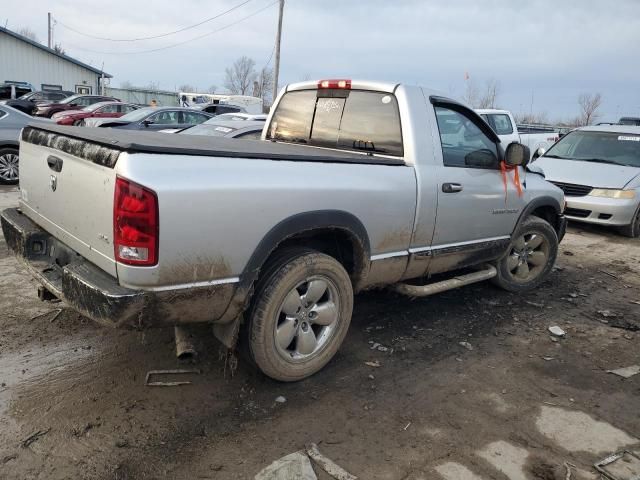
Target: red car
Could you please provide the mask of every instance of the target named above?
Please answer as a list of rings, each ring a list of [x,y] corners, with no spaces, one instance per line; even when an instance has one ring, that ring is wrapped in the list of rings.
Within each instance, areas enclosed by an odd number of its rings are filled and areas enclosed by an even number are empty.
[[[56,113],[51,117],[58,125],[80,125],[84,123],[84,119],[89,118],[118,118],[141,107],[133,104],[109,101],[110,102],[101,102],[85,107],[80,110],[68,110]]]
[[[95,104],[95,103],[108,101],[115,102],[120,100],[116,98],[96,95],[76,94],[58,102],[44,103],[38,105],[33,114],[35,116],[39,116],[51,118],[53,114],[61,111],[70,110],[75,110]]]

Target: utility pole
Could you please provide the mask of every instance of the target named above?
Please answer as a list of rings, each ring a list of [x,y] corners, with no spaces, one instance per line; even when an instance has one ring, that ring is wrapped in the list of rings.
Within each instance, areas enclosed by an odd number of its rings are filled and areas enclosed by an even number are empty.
[[[274,82],[274,86],[272,102],[275,102],[278,92],[279,73],[280,65],[280,49],[281,43],[282,25],[284,6],[284,0],[279,0],[279,10],[278,25],[276,41],[275,50],[275,63]]]
[[[51,48],[52,48],[52,20],[51,14],[49,11],[48,16],[48,47]]]

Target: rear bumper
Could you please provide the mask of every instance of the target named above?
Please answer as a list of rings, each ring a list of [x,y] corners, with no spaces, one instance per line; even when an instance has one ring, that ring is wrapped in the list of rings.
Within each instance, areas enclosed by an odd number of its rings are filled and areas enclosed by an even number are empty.
[[[582,197],[566,197],[567,207],[564,214],[571,220],[604,225],[617,226],[630,225],[638,208],[638,199],[620,199],[604,198],[589,196]]]
[[[57,297],[63,300],[79,312],[99,323],[114,327],[130,327],[141,328],[159,325],[170,325],[221,321],[235,291],[235,284],[225,284],[174,290],[155,291],[135,290],[120,286],[116,279],[91,263],[41,228],[16,208],[12,208],[3,211],[0,217],[3,232],[7,245],[27,267],[36,280]]]

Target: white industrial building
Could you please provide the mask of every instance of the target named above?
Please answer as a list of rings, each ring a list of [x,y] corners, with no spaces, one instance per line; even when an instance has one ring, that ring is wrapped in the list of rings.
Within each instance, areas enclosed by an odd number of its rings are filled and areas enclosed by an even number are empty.
[[[64,90],[87,94],[100,94],[102,79],[113,77],[99,69],[86,64],[68,56],[57,52],[39,43],[7,29],[0,27],[0,85],[6,81],[17,82],[25,82],[31,84],[35,90]]]

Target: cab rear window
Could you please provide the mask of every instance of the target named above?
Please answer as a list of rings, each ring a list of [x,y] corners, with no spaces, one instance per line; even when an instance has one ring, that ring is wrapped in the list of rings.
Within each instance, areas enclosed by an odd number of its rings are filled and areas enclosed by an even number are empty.
[[[267,139],[347,150],[363,151],[382,155],[403,156],[403,149],[400,120],[397,101],[394,95],[382,92],[354,90],[306,90],[290,92],[284,95],[277,108],[267,132]]]

